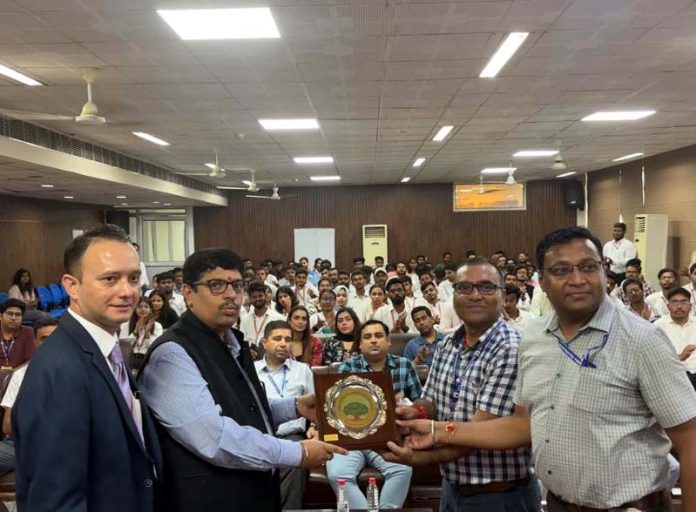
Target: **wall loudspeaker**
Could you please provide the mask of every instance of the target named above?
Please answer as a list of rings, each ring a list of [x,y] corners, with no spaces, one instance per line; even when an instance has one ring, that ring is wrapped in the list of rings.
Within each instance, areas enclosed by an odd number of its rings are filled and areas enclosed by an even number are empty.
[[[584,192],[583,187],[581,182],[576,180],[563,181],[562,186],[563,200],[566,207],[571,208],[575,208],[580,210],[584,210],[585,206]]]

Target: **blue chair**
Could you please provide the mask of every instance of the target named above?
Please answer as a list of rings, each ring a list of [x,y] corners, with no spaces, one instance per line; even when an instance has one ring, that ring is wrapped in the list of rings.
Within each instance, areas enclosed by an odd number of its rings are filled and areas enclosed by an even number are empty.
[[[70,300],[70,298],[61,282],[59,285],[59,287],[63,300],[63,304],[65,307],[69,306]]]
[[[9,297],[7,293],[0,293],[0,303],[2,303],[6,301]]]
[[[52,295],[47,287],[43,286],[37,286],[36,290],[38,297],[38,309],[48,312],[52,310],[55,306]]]
[[[58,285],[52,282],[48,287],[50,293],[53,300],[54,306],[62,308],[64,306],[63,301],[64,300],[63,295]]]

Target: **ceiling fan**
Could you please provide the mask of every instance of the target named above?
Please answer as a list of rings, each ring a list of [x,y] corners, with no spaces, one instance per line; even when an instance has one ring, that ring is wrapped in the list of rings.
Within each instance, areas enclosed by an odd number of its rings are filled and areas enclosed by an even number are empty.
[[[211,171],[207,176],[217,178],[222,178],[226,176],[226,170],[219,165],[219,154],[217,150],[215,150],[215,160],[214,164],[210,167]]]
[[[484,187],[483,178],[481,175],[480,180],[480,186],[478,192],[478,194],[485,194],[495,192],[502,190],[501,188],[492,188],[488,189]]]
[[[511,162],[509,165],[507,178],[505,182],[506,185],[515,185],[516,181],[514,177],[515,168],[513,168]]]
[[[560,151],[560,141],[557,146],[558,152],[554,159],[554,160],[550,168],[555,171],[563,171],[567,169],[567,164],[562,155]]]
[[[0,114],[20,120],[31,121],[73,121],[79,124],[92,125],[100,125],[106,123],[106,119],[98,114],[98,106],[93,102],[92,93],[92,84],[100,70],[92,68],[82,69],[82,77],[87,86],[87,101],[83,106],[78,116],[60,115],[56,114],[7,109],[0,109]]]
[[[248,194],[245,196],[249,198],[262,199],[279,200],[283,198],[293,197],[295,194],[289,195],[283,195],[282,198],[279,194],[279,188],[276,184],[272,188],[272,193],[270,196],[266,195],[250,195]]]

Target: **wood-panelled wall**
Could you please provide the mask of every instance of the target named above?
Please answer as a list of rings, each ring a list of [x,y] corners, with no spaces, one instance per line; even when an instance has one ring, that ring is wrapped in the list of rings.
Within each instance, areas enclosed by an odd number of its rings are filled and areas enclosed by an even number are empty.
[[[686,269],[696,248],[696,145],[647,158],[644,162],[640,160],[589,173],[588,192],[589,209],[588,222],[589,228],[604,241],[610,239],[613,223],[617,222],[621,213],[627,226],[627,235],[632,238],[634,230],[634,215],[650,213],[669,215],[669,226],[670,248],[668,252],[668,265]],[[643,204],[641,167],[645,167],[645,204]],[[656,276],[650,276],[649,280],[656,281]]]
[[[6,292],[10,285],[15,271],[22,267],[30,270],[35,284],[43,284],[58,281],[63,273],[63,251],[72,238],[72,229],[87,229],[102,221],[102,209],[95,206],[8,196],[2,195],[0,199],[0,230],[2,242],[0,246],[0,290]]]
[[[267,257],[287,261],[294,258],[293,229],[298,228],[336,228],[336,255],[338,268],[350,268],[353,257],[362,254],[362,224],[388,224],[388,260],[406,259],[417,254],[425,254],[433,261],[439,261],[443,252],[450,251],[458,262],[470,248],[487,256],[499,249],[515,255],[521,251],[532,252],[543,235],[553,229],[576,224],[576,210],[564,207],[560,181],[539,181],[529,183],[527,189],[527,207],[526,211],[468,212],[452,212],[452,184],[293,188],[280,191],[292,196],[279,201],[246,199],[243,192],[230,192],[227,208],[201,207],[194,209],[195,248],[227,247],[256,262]]]

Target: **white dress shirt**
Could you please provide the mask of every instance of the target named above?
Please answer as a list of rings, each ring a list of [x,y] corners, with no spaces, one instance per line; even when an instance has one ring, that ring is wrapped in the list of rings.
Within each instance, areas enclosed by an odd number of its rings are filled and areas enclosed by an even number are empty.
[[[361,310],[359,318],[362,323],[372,319],[381,321],[388,325],[389,317],[389,311],[390,305],[384,304],[374,311],[371,303],[367,304],[369,305],[364,305]]]
[[[635,258],[637,254],[635,246],[633,243],[624,237],[618,241],[612,240],[606,243],[603,248],[604,256],[609,258],[613,261],[610,266],[610,270],[618,274],[622,274],[626,272],[626,264],[628,260]]]
[[[176,291],[173,291],[171,296],[169,300],[169,304],[174,311],[180,316],[187,310],[186,304],[182,294]]]
[[[244,338],[249,344],[258,345],[264,337],[264,331],[266,326],[270,321],[279,320],[286,320],[285,316],[268,307],[263,315],[258,316],[255,310],[244,316],[240,322],[240,330],[244,333]]]
[[[387,312],[387,317],[385,322],[389,328],[390,332],[392,330],[396,321],[401,314],[405,319],[406,324],[407,328],[407,331],[400,331],[406,333],[418,333],[414,323],[411,316],[411,310],[406,306],[400,315],[391,304],[390,306],[389,304]]]
[[[290,359],[287,359],[281,367],[272,371],[267,365],[266,357],[254,362],[255,367],[259,380],[263,383],[268,400],[300,396],[314,393],[313,374],[310,368],[307,364]],[[302,433],[306,430],[306,418],[300,418],[279,424],[275,435],[280,436]]]
[[[684,325],[680,325],[672,320],[671,315],[666,315],[655,321],[655,326],[659,327],[668,337],[678,355],[682,352],[687,345],[696,344],[696,321],[693,317],[689,316],[687,321]],[[696,373],[696,352],[693,352],[686,360],[682,362],[688,372]]]
[[[359,318],[362,318],[363,310],[369,308],[371,304],[371,300],[368,292],[366,287],[363,297],[354,292],[349,293],[348,300],[348,307],[352,308]]]
[[[453,296],[453,285],[448,279],[444,279],[438,286],[438,296],[442,301],[446,301]]]
[[[149,287],[150,285],[146,266],[144,262],[140,261],[140,265],[139,263],[141,273],[140,278],[140,286],[143,287],[141,286]]]
[[[507,324],[516,329],[521,333],[524,333],[525,330],[529,321],[535,317],[531,312],[522,310],[518,308],[519,313],[518,317],[514,319],[510,318],[506,318]]]
[[[457,315],[453,305],[453,300],[451,299],[441,306],[441,310],[440,323],[434,327],[440,332],[448,334],[453,332],[461,326],[463,322]]]
[[[531,303],[530,312],[535,316],[543,316],[549,313],[553,312],[553,307],[550,302],[546,293],[540,288],[539,288],[534,291]]]
[[[645,301],[651,309],[655,317],[659,317],[670,316],[669,310],[667,306],[668,302],[661,289],[647,296]]]
[[[11,377],[5,393],[0,404],[3,408],[11,409],[14,405],[20,388],[28,366],[27,364],[14,370]]]

